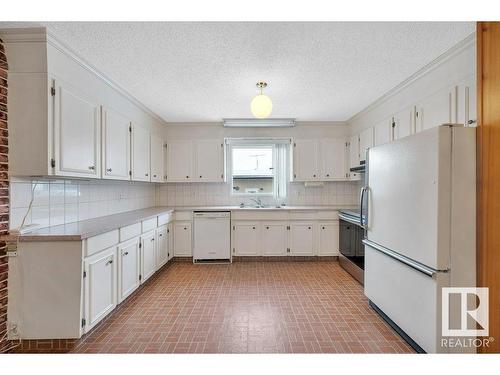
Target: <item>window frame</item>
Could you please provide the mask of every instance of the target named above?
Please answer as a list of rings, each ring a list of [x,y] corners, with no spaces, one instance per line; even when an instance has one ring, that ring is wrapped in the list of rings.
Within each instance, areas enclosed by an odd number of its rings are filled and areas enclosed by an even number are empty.
[[[231,197],[241,198],[262,197],[271,197],[277,200],[282,200],[286,199],[287,185],[289,182],[288,174],[290,166],[289,148],[292,143],[292,138],[225,138],[225,144],[227,148],[226,155],[227,176],[230,180],[230,193]],[[273,170],[273,191],[270,193],[252,193],[238,192],[234,190],[233,165],[233,147],[244,148],[257,148],[267,146],[272,146]]]

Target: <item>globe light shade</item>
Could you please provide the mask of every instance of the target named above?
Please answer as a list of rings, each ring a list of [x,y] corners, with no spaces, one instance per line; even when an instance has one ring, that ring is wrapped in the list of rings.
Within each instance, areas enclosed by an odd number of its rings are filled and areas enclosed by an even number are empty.
[[[272,110],[272,102],[270,98],[263,94],[261,94],[254,97],[251,103],[251,111],[254,117],[262,119],[262,118],[266,118],[271,114]]]

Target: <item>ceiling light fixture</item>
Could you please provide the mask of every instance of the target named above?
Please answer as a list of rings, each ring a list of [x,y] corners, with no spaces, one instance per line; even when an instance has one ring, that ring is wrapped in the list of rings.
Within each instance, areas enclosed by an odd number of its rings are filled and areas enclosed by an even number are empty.
[[[259,82],[255,85],[260,89],[260,94],[254,97],[251,103],[251,111],[254,117],[261,119],[266,118],[271,114],[273,105],[271,100],[268,96],[263,94],[262,90],[267,87],[267,82]]]

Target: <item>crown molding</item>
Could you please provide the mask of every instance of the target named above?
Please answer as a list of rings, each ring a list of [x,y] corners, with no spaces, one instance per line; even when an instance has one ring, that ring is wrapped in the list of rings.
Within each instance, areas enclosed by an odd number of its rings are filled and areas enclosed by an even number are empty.
[[[476,33],[474,32],[455,45],[419,70],[405,80],[388,91],[365,108],[345,121],[349,124],[397,94],[416,81],[437,68],[444,63],[462,52],[476,42]]]
[[[167,121],[154,112],[119,84],[105,75],[94,66],[78,54],[70,47],[57,38],[50,29],[43,27],[35,28],[16,28],[0,29],[0,34],[4,43],[33,42],[46,42],[70,58],[82,67],[96,76],[105,83],[157,121],[162,125],[167,125]]]

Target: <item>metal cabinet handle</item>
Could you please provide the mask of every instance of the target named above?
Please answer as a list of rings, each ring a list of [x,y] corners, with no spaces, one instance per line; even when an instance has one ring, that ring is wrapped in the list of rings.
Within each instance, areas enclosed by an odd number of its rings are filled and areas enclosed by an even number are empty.
[[[149,174],[147,173],[145,173],[145,176],[149,176]]]
[[[88,166],[89,170],[95,170],[95,166],[89,166],[89,168]]]
[[[111,260],[109,260],[106,264],[106,266],[112,264],[113,262],[112,258]]]
[[[476,120],[471,120],[473,119],[467,121],[468,126],[469,125],[476,123]]]
[[[326,174],[326,177],[330,177],[330,174]]]
[[[162,234],[159,234],[159,237],[162,237]]]
[[[152,243],[154,240],[154,238],[152,238],[151,241]]]
[[[310,230],[311,228],[309,225],[308,229]]]
[[[313,174],[313,177],[316,177],[316,174]]]
[[[252,228],[255,229],[255,226]]]
[[[158,176],[155,174],[152,176],[156,178]]]
[[[128,252],[124,252],[123,255],[124,256],[128,255],[129,253]]]
[[[200,175],[199,178],[202,178],[202,175]]]
[[[191,177],[187,176],[185,177],[188,179]]]
[[[185,230],[187,230],[187,227],[182,228]]]
[[[266,229],[269,229],[269,226],[266,226]]]
[[[108,168],[106,171],[108,172],[112,172],[112,168]]]
[[[323,225],[322,229],[324,230],[325,228]]]

